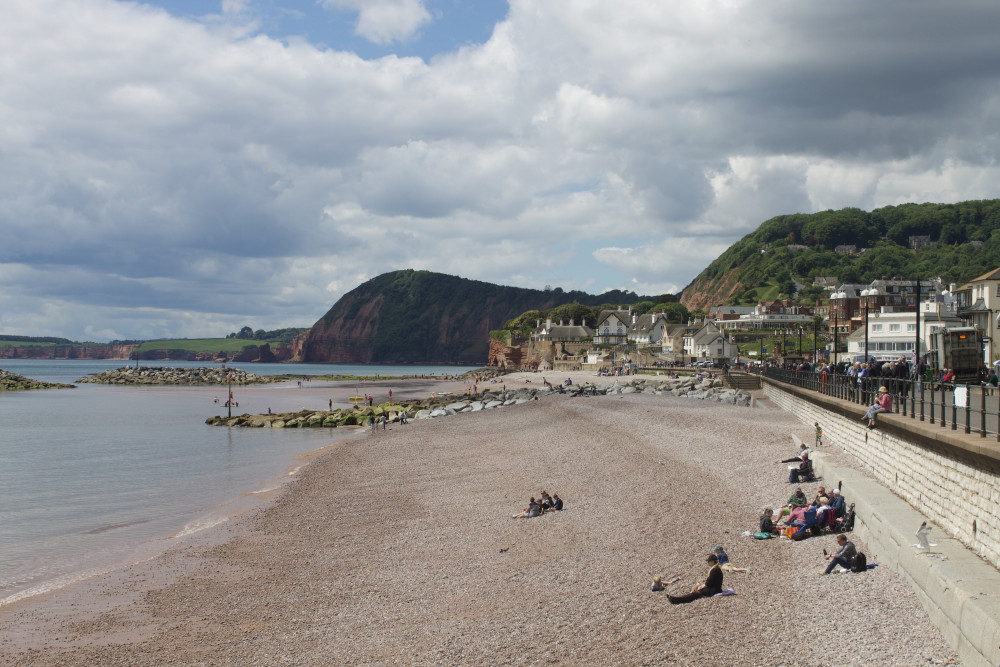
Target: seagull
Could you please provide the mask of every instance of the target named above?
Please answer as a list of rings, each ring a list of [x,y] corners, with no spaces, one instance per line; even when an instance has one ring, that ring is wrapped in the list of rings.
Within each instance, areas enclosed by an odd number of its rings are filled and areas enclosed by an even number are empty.
[[[933,528],[928,525],[926,521],[923,521],[915,534],[916,534],[918,541],[914,546],[919,549],[928,549],[933,546],[938,546],[935,544],[929,543],[928,536]]]

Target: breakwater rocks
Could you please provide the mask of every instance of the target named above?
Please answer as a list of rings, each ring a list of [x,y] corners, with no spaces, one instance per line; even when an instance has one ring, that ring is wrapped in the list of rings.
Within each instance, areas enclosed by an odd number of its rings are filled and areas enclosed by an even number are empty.
[[[75,385],[68,384],[43,382],[22,376],[0,369],[0,391],[14,391],[61,388],[73,388]]]
[[[399,423],[404,411],[409,419],[426,419],[515,405],[554,395],[587,396],[639,393],[659,395],[669,395],[717,401],[725,404],[747,406],[751,405],[751,394],[745,390],[725,388],[721,380],[698,380],[691,378],[672,379],[631,379],[605,387],[590,385],[507,389],[489,388],[474,396],[440,395],[426,399],[387,404],[372,407],[360,406],[330,411],[308,411],[255,415],[247,414],[231,417],[216,416],[206,419],[206,424],[221,426],[262,428],[302,428],[354,426],[366,425],[385,416],[389,423]]]
[[[604,393],[611,394],[643,393],[660,395],[668,393],[677,396],[706,400],[714,400],[722,403],[746,406],[751,405],[751,395],[747,390],[726,388],[723,380],[706,378],[700,380],[695,377],[657,378],[636,378],[617,383],[607,388]]]
[[[122,385],[167,385],[184,386],[207,385],[226,385],[230,382],[235,385],[269,384],[275,382],[274,378],[256,375],[236,368],[214,367],[200,368],[150,367],[125,367],[101,372],[76,380],[80,383],[92,383]]]

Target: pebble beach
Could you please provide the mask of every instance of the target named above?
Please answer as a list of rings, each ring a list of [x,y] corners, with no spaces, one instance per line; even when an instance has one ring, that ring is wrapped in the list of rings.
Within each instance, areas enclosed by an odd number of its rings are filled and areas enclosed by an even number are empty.
[[[145,562],[0,609],[0,663],[19,665],[481,665],[485,664],[630,665],[956,665],[961,664],[901,577],[883,566],[864,573],[821,576],[824,549],[836,550],[832,535],[801,541],[750,539],[762,507],[782,504],[794,489],[780,460],[795,455],[792,432],[811,442],[811,429],[763,399],[750,408],[664,395],[631,394],[588,397],[553,396],[516,406],[395,425],[383,432],[362,431],[325,449],[267,504]],[[733,563],[749,572],[726,574],[725,584],[738,594],[675,606],[649,589],[653,576],[681,579],[667,591],[684,593],[707,572],[705,557],[716,543],[724,545]],[[543,490],[561,495],[567,509],[528,520],[510,518]],[[506,382],[542,384],[540,375],[514,374]],[[808,496],[836,479],[801,485]],[[574,383],[615,381],[576,373]]]

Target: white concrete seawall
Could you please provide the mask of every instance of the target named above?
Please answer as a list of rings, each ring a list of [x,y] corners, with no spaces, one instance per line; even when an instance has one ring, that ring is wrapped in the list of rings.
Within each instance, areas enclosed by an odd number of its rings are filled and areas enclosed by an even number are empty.
[[[775,403],[810,426],[818,421],[824,428],[824,438],[855,457],[866,473],[831,465],[820,452],[815,455],[816,470],[827,482],[843,481],[843,493],[857,512],[856,532],[870,549],[869,560],[896,569],[908,579],[930,616],[966,665],[1000,666],[1000,520],[1000,477],[991,462],[988,446],[945,442],[958,439],[952,435],[935,433],[935,428],[900,416],[879,415],[879,428],[870,432],[859,419],[861,407],[796,388],[765,382],[764,393]],[[930,541],[937,544],[929,552],[917,549],[915,531],[925,519],[934,526]]]

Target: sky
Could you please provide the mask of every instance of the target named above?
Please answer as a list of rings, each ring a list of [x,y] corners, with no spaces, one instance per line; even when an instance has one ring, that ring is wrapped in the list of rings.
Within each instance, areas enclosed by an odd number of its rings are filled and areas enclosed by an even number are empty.
[[[504,285],[588,290],[628,289],[647,296],[679,291],[725,249],[774,215],[850,207],[871,208],[908,202],[951,202],[998,197],[1000,141],[1000,4],[994,1],[656,0],[177,0],[6,0],[0,28],[0,334],[59,336],[81,341],[222,336],[242,328],[310,327],[346,292],[382,272],[421,268]]]

